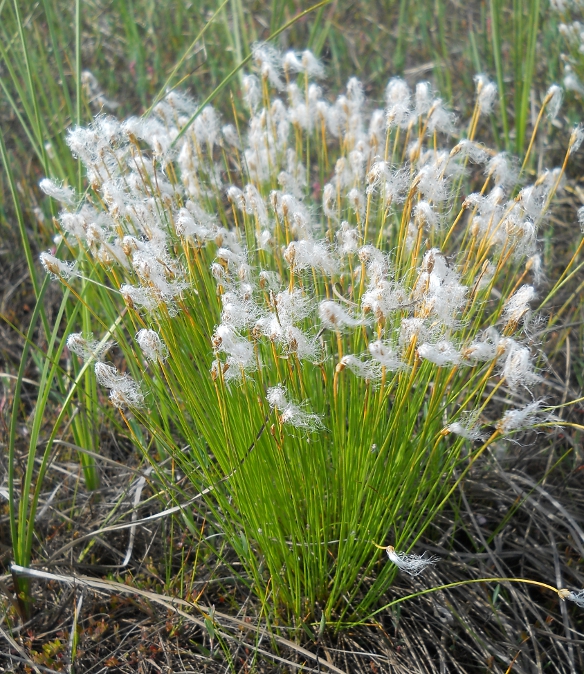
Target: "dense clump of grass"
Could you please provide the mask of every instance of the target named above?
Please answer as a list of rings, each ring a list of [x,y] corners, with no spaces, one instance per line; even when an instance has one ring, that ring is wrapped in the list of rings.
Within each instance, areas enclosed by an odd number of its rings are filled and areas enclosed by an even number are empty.
[[[448,476],[469,466],[494,438],[536,424],[541,402],[491,418],[488,402],[502,385],[529,388],[539,380],[526,326],[538,271],[537,230],[560,183],[563,169],[541,175],[534,185],[516,191],[518,173],[509,157],[490,152],[474,140],[481,113],[489,110],[497,90],[479,77],[477,104],[465,138],[442,149],[443,135],[460,134],[451,115],[423,82],[412,96],[404,82],[394,78],[386,90],[387,110],[368,111],[359,81],[350,79],[346,94],[330,105],[309,78],[322,75],[322,66],[308,53],[281,58],[263,46],[254,53],[260,74],[243,80],[251,117],[247,134],[221,122],[212,107],[198,111],[189,99],[174,93],[156,106],[151,117],[120,122],[105,116],[71,132],[68,143],[87,168],[91,193],[82,205],[72,190],[46,181],[43,189],[67,205],[59,225],[76,262],[66,263],[45,253],[42,262],[75,293],[75,275],[99,283],[107,314],[121,317],[99,344],[78,333],[68,339],[71,350],[95,362],[96,376],[131,427],[126,408],[149,430],[156,447],[152,460],[169,454],[198,490],[212,487],[205,496],[262,598],[287,607],[295,616],[312,615],[319,604],[327,619],[366,613],[390,585],[395,566],[380,564],[372,540],[386,540],[399,549],[408,549],[426,528],[452,488]],[[113,332],[126,358],[122,370],[106,362],[104,339]],[[466,180],[477,181],[477,191],[458,204],[459,189]],[[569,154],[581,143],[581,131],[573,132]],[[275,96],[285,89],[287,104]]]
[[[215,514],[215,523],[238,555],[259,598],[301,618],[322,613],[327,621],[368,615],[391,584],[397,568],[416,573],[431,559],[404,554],[412,548],[474,462],[495,439],[554,421],[539,399],[519,409],[491,404],[497,390],[529,391],[541,380],[537,348],[530,331],[541,266],[537,248],[538,230],[561,183],[568,157],[579,148],[584,133],[574,130],[564,165],[522,186],[519,164],[475,141],[476,132],[495,101],[496,87],[483,76],[477,77],[477,100],[471,120],[463,127],[424,81],[412,92],[399,77],[388,82],[384,109],[372,109],[357,78],[349,79],[346,92],[331,103],[314,81],[325,77],[322,65],[310,52],[281,54],[262,44],[253,53],[257,74],[243,77],[243,92],[250,118],[225,124],[216,110],[173,91],[142,118],[97,117],[91,126],[70,131],[67,142],[87,171],[88,190],[83,198],[71,188],[46,179],[40,187],[65,206],[58,219],[61,250],[68,249],[68,261],[45,252],[41,262],[84,305],[79,283],[91,283],[100,308],[84,304],[100,337],[71,333],[67,346],[90,365],[163,483],[175,485],[185,476]],[[560,93],[554,87],[543,102],[551,116],[557,114]],[[392,564],[382,563],[373,541],[385,541]],[[135,422],[147,428],[152,442],[145,446]],[[158,467],[169,456],[175,468],[169,472]]]

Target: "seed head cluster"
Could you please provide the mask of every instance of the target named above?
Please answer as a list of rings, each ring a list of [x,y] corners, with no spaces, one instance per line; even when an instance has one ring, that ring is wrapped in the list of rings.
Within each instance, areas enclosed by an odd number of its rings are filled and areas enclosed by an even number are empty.
[[[213,249],[215,258],[209,269],[221,299],[221,314],[210,343],[215,355],[209,364],[211,377],[236,385],[266,365],[258,356],[257,341],[269,341],[282,353],[311,368],[332,357],[338,374],[343,370],[375,383],[418,362],[441,368],[470,368],[486,363],[513,388],[529,388],[539,381],[532,346],[512,337],[528,321],[537,294],[533,285],[524,284],[489,311],[487,300],[506,262],[539,269],[538,232],[560,177],[560,170],[544,172],[534,184],[517,188],[518,166],[511,156],[491,151],[463,133],[456,119],[426,81],[412,89],[401,78],[390,79],[385,92],[385,108],[375,108],[366,98],[361,81],[351,77],[345,92],[332,102],[312,79],[324,77],[324,67],[310,52],[281,54],[263,44],[253,51],[258,74],[246,74],[243,86],[250,117],[246,132],[223,122],[217,110],[207,105],[187,127],[198,107],[187,95],[171,92],[146,117],[120,120],[99,115],[89,127],[72,129],[67,139],[72,152],[83,161],[92,190],[99,198],[80,202],[71,188],[46,179],[41,182],[42,189],[65,206],[58,220],[71,250],[81,248],[110,273],[126,305],[144,316],[176,315],[184,293],[196,292],[184,262],[189,247]],[[332,354],[324,334],[362,332],[366,337],[362,352]],[[168,351],[155,329],[140,329],[136,338],[146,360],[164,362]],[[482,74],[477,81],[476,117],[491,111],[497,87]],[[43,252],[41,259],[48,272],[67,281],[77,273],[75,265]],[[458,201],[460,185],[470,175],[480,178],[481,189]],[[466,244],[455,254],[441,247],[455,236]],[[562,100],[558,86],[549,93],[552,115]],[[449,429],[466,437],[479,436],[453,421]],[[141,404],[141,396],[125,395],[127,404]],[[70,344],[85,356],[92,347],[76,346],[72,335]],[[450,228],[459,220],[463,234]],[[109,389],[116,391],[115,378],[109,378]]]
[[[69,350],[94,362],[96,377],[118,409],[132,409],[146,426],[163,417],[160,435],[171,446],[170,425],[193,450],[200,441],[200,468],[208,484],[211,465],[229,490],[226,475],[240,481],[222,504],[260,546],[271,546],[265,561],[282,597],[298,582],[315,606],[330,590],[328,559],[318,559],[324,538],[339,545],[339,576],[335,606],[348,606],[347,594],[359,592],[358,575],[364,560],[359,541],[378,539],[392,527],[397,547],[419,535],[445,493],[444,484],[471,442],[485,448],[495,437],[524,431],[550,419],[539,395],[543,372],[533,326],[543,275],[539,244],[554,196],[561,187],[565,167],[543,171],[528,185],[518,161],[475,140],[497,97],[496,86],[484,75],[476,76],[476,102],[470,121],[462,123],[426,81],[413,85],[392,77],[377,99],[367,98],[363,83],[352,77],[336,99],[325,90],[325,66],[309,51],[281,53],[264,44],[253,50],[254,71],[243,75],[236,119],[227,120],[210,104],[201,108],[187,95],[171,91],[144,116],[121,120],[103,115],[69,132],[67,144],[86,167],[88,191],[83,199],[67,186],[43,180],[44,192],[64,204],[58,222],[67,260],[44,252],[40,259],[48,272],[69,286],[98,279],[120,314],[117,338],[128,364],[105,362],[113,351],[88,335],[69,335]],[[415,576],[436,560],[386,549],[392,563]],[[551,87],[544,102],[551,117],[558,113],[562,90]],[[578,149],[584,134],[578,126],[571,136],[566,159]],[[163,414],[143,410],[151,402],[164,395]],[[320,583],[308,583],[310,564]]]

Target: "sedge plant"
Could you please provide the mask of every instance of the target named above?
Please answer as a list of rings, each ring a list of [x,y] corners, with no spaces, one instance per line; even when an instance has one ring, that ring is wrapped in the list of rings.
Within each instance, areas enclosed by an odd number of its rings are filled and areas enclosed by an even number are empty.
[[[551,0],[550,5],[551,10],[558,20],[557,26],[562,52],[560,56],[564,64],[564,74],[563,83],[566,89],[572,92],[581,100],[584,95],[584,19],[582,3],[575,0]]]
[[[88,306],[95,334],[70,333],[67,347],[94,370],[96,381],[135,436],[140,425],[152,440],[139,443],[163,484],[188,483],[206,502],[212,525],[226,537],[259,599],[296,618],[344,622],[372,614],[400,568],[415,573],[434,560],[409,553],[464,475],[493,441],[554,420],[541,401],[529,393],[542,379],[537,346],[530,337],[541,274],[538,237],[567,166],[542,173],[530,184],[521,183],[520,163],[477,142],[477,133],[496,100],[497,87],[484,76],[477,76],[477,101],[469,124],[460,124],[426,81],[411,89],[400,77],[388,81],[384,108],[367,101],[360,81],[351,77],[345,92],[333,101],[323,94],[324,66],[310,52],[282,54],[262,43],[253,50],[255,72],[243,76],[241,93],[249,114],[226,120],[210,105],[198,106],[186,95],[172,91],[145,116],[122,121],[102,114],[89,126],[71,128],[66,142],[86,168],[86,194],[47,179],[40,186],[64,206],[56,223],[67,256],[41,255],[42,264],[80,303],[79,284],[93,284],[100,306]],[[578,126],[570,138],[566,160],[578,149],[584,134]],[[555,91],[544,100],[550,115],[557,114]],[[374,541],[385,542],[392,564],[388,564]],[[520,407],[510,401],[519,392],[531,400]]]

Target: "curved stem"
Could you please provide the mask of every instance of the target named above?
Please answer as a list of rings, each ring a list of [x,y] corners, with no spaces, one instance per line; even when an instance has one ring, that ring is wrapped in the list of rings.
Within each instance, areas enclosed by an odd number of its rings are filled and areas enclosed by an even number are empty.
[[[428,594],[467,585],[481,583],[490,583],[494,582],[499,583],[504,582],[525,584],[535,586],[552,591],[562,598],[562,591],[551,585],[538,581],[520,578],[494,577],[492,578],[484,578],[463,580],[437,586],[416,592],[394,600],[373,612],[365,619],[355,623],[351,623],[351,625],[358,625],[363,623],[379,613],[405,601],[419,597]]]

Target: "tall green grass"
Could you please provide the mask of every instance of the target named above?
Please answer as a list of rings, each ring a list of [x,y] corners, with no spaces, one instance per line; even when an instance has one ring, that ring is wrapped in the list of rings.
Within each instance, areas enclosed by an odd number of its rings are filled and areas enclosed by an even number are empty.
[[[171,489],[174,475],[160,466],[170,456],[200,495],[243,565],[252,589],[264,604],[282,612],[285,620],[315,619],[338,623],[368,615],[390,587],[397,568],[424,567],[424,559],[406,557],[446,502],[451,492],[489,446],[504,435],[544,424],[550,419],[540,400],[516,410],[510,397],[503,411],[489,403],[504,384],[511,392],[528,391],[539,381],[528,339],[530,304],[536,292],[526,281],[538,282],[537,234],[560,184],[569,158],[583,141],[580,127],[571,136],[562,168],[544,174],[519,192],[519,176],[507,154],[486,150],[474,141],[482,120],[490,112],[496,88],[483,78],[477,78],[477,102],[467,127],[455,127],[451,115],[425,84],[418,85],[413,105],[404,80],[391,80],[387,92],[387,125],[384,111],[368,112],[360,83],[353,78],[333,106],[321,99],[321,90],[309,82],[322,68],[310,65],[313,57],[304,53],[302,65],[284,65],[270,46],[256,47],[251,59],[260,75],[243,77],[242,90],[233,94],[247,99],[249,119],[221,129],[209,96],[200,104],[175,94],[162,100],[147,117],[119,122],[98,117],[90,128],[78,128],[68,137],[72,149],[85,162],[90,190],[86,201],[72,205],[56,186],[45,188],[65,204],[58,225],[76,269],[49,254],[42,254],[45,268],[76,295],[78,284],[91,284],[108,322],[80,295],[97,328],[115,324],[123,365],[101,353],[99,345],[77,333],[67,342],[71,350],[94,365],[97,382],[107,389],[137,445],[136,419],[157,444],[145,453],[160,483]],[[375,541],[385,541],[392,564],[382,563]],[[444,140],[444,133],[463,137],[457,145]],[[287,83],[286,105],[277,94]],[[555,89],[543,100],[551,109]],[[283,63],[299,64],[291,53]]]

